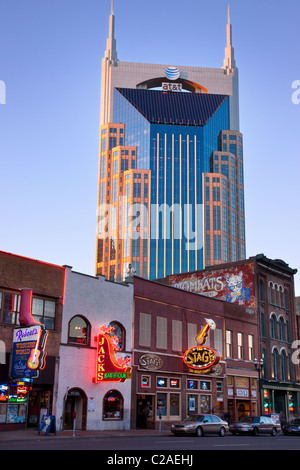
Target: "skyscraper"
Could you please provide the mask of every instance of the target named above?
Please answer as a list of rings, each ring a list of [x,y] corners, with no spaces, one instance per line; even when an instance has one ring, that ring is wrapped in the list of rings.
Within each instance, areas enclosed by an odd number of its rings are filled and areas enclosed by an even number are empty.
[[[238,70],[235,63],[229,10],[228,9],[227,42],[223,67],[219,69],[122,62],[118,60],[114,32],[114,17],[112,4],[107,45],[102,63],[100,151],[97,232],[96,272],[114,280],[123,280],[130,266],[138,275],[152,279],[170,274],[202,269],[206,266],[245,258],[245,234],[243,156],[243,138],[239,128]]]

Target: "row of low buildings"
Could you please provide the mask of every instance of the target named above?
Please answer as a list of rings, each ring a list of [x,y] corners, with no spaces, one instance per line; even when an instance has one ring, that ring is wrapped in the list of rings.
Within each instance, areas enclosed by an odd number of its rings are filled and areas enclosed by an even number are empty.
[[[297,347],[300,336],[300,315],[295,306],[294,277],[296,271],[280,260],[272,260],[261,254],[243,261],[208,268],[204,271],[170,276],[152,281],[134,275],[124,283],[110,282],[102,276],[95,277],[75,272],[68,266],[57,266],[0,251],[0,430],[18,427],[38,427],[43,415],[53,415],[58,429],[72,429],[75,421],[77,429],[97,430],[168,426],[190,414],[212,412],[233,421],[246,414],[279,413],[284,421],[299,414],[300,398],[300,379]],[[32,291],[31,315],[35,321],[45,325],[48,335],[45,351],[45,366],[35,378],[12,373],[18,364],[13,339],[14,333],[22,328],[19,323],[20,303],[23,288]],[[23,367],[20,355],[19,371]],[[31,346],[26,341],[21,347]]]

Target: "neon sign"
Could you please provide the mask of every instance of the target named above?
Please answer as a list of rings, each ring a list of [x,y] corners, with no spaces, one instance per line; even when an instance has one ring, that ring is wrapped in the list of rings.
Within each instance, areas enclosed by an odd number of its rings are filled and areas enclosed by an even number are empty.
[[[205,373],[212,372],[215,366],[219,363],[221,359],[221,355],[211,348],[207,346],[203,346],[206,342],[208,334],[211,329],[215,329],[216,326],[213,320],[206,319],[207,324],[205,326],[203,330],[202,330],[196,335],[195,340],[198,345],[187,350],[184,355],[183,358],[184,363],[189,367],[189,371],[195,373]]]
[[[130,362],[131,358],[127,356],[123,358],[116,358],[115,352],[119,350],[118,341],[118,337],[108,335],[115,329],[111,326],[100,326],[100,332],[95,339],[97,342],[97,361],[96,376],[93,380],[94,383],[111,382],[123,382],[127,379],[131,378],[132,372],[132,367],[128,367],[128,363]]]
[[[13,342],[10,377],[15,378],[35,378],[39,376],[39,371],[45,368],[46,363],[45,359],[46,355],[45,349],[48,336],[48,332],[42,324],[41,324],[23,328],[15,329],[13,335]]]

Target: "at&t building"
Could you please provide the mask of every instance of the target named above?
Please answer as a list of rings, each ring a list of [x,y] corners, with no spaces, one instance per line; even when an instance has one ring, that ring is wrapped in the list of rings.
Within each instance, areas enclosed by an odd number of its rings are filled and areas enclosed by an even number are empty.
[[[243,137],[239,129],[238,70],[235,63],[229,10],[224,64],[222,68],[209,68],[164,64],[129,63],[118,60],[114,32],[114,16],[112,8],[109,24],[109,35],[102,65],[100,145],[98,199],[96,265],[96,274],[101,274],[112,280],[123,281],[130,272],[149,279],[159,278],[176,273],[192,271],[208,266],[246,258],[245,235],[243,149]]]

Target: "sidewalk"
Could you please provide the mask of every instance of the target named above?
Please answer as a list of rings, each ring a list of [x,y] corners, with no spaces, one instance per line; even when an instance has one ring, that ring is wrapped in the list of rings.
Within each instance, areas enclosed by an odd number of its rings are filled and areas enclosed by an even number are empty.
[[[151,429],[119,430],[101,431],[93,430],[87,431],[79,430],[75,430],[75,437],[73,434],[73,430],[56,431],[56,434],[50,432],[48,436],[43,432],[39,434],[37,429],[28,428],[28,429],[12,431],[0,431],[0,442],[9,441],[41,440],[42,439],[65,439],[88,438],[98,438],[121,437],[134,437],[150,435],[160,436],[167,435],[171,435],[170,430],[164,430],[160,431],[156,429]]]

